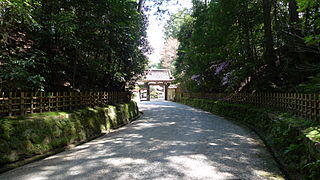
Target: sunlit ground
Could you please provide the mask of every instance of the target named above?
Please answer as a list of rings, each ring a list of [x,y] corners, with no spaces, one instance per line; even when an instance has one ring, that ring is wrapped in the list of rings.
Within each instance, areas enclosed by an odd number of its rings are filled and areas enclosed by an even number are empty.
[[[271,179],[279,179],[279,170],[270,155],[252,133],[225,120],[214,115],[179,104],[163,101],[139,102],[140,109],[145,113],[140,119],[129,125],[88,143],[76,147],[71,150],[22,167],[1,175],[0,179],[22,179],[26,180],[43,179],[162,179]]]

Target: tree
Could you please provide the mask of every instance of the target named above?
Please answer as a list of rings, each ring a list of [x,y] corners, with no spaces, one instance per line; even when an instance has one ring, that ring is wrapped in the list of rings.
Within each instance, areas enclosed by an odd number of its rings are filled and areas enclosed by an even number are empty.
[[[166,22],[165,29],[164,33],[165,39],[173,38],[176,39],[178,38],[178,34],[186,16],[190,16],[190,11],[188,9],[184,9],[180,11],[172,15],[171,15],[170,19]]]
[[[290,22],[293,23],[297,23],[299,20],[298,9],[297,3],[296,0],[289,0],[289,12]]]
[[[273,44],[273,40],[272,29],[271,24],[272,26],[271,13],[271,4],[270,0],[263,0],[263,10],[264,28],[264,34],[265,32],[264,38],[265,36],[264,46],[265,50],[264,51],[264,58],[266,63],[268,64],[270,71],[274,70],[276,66],[275,63],[274,42]]]
[[[94,2],[82,0],[75,1],[54,0],[50,1],[40,0],[33,1],[8,0],[1,2],[0,17],[6,23],[1,23],[1,45],[0,74],[2,90],[47,90],[51,91],[60,90],[108,90],[123,91],[126,84],[130,83],[133,77],[143,72],[147,62],[145,55],[149,50],[146,34],[146,17],[137,11],[137,4],[131,0],[99,0]]]
[[[212,1],[207,5],[202,1],[198,0],[194,0],[193,3],[192,21],[188,22],[187,18],[184,18],[183,23],[180,27],[177,36],[180,43],[177,54],[178,56],[175,64],[177,81],[188,91],[204,92],[245,91],[251,92],[260,91],[302,91],[299,85],[304,82],[308,82],[306,87],[316,87],[311,85],[318,80],[317,72],[320,66],[319,60],[319,43],[318,38],[319,30],[317,22],[319,21],[319,2],[306,0],[289,1],[251,0],[246,1],[234,0],[229,1],[223,0],[218,0]],[[313,80],[308,79],[313,76]]]
[[[175,60],[177,57],[177,51],[179,44],[178,40],[174,38],[170,37],[171,38],[168,38],[164,44],[163,50],[162,50],[160,62],[162,67],[171,70],[171,72],[174,72],[174,68],[173,64]]]

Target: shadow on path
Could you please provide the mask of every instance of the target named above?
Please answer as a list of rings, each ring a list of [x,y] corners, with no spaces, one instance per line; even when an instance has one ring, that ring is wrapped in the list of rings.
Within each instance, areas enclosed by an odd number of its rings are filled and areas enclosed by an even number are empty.
[[[278,168],[265,148],[254,134],[220,117],[180,104],[169,102],[144,102],[139,105],[144,114],[141,118],[129,125],[97,139],[74,148],[70,150],[10,171],[0,175],[0,179],[21,179],[25,180],[32,179],[151,179],[264,179],[270,179],[273,174],[279,174]]]

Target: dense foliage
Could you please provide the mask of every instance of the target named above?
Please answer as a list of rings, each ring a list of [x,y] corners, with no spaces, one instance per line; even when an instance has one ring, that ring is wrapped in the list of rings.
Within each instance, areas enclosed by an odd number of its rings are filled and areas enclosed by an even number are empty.
[[[125,85],[137,74],[142,72],[147,62],[144,54],[149,51],[146,35],[146,18],[137,9],[137,2],[132,0],[98,0],[94,1],[80,0],[72,0],[68,1],[60,0],[1,0],[0,5],[0,91],[29,90],[45,90],[49,91],[64,90],[112,90],[121,91],[125,89]]]
[[[212,0],[208,3],[198,0],[193,0],[193,12],[189,15],[184,15],[184,20],[179,29],[173,23],[167,26],[167,33],[177,37],[180,43],[178,51],[178,57],[175,62],[176,78],[183,88],[189,91],[206,92],[266,91],[307,92],[320,92],[320,11],[320,0],[280,0],[276,1],[266,0]]]

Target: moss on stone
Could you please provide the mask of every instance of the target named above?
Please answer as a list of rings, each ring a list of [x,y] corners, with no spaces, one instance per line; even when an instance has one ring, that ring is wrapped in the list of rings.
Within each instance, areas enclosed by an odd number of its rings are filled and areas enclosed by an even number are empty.
[[[97,136],[104,130],[107,130],[118,127],[125,123],[125,118],[127,123],[130,119],[138,115],[136,102],[129,102],[131,103],[112,106],[88,108],[81,109],[71,113],[63,112],[50,112],[34,114],[26,116],[10,117],[0,119],[0,168],[7,164],[40,154],[44,154],[56,148],[62,147],[72,143],[76,143],[84,141]]]

